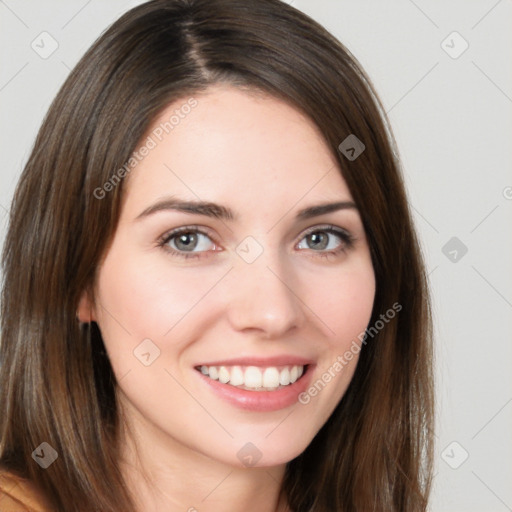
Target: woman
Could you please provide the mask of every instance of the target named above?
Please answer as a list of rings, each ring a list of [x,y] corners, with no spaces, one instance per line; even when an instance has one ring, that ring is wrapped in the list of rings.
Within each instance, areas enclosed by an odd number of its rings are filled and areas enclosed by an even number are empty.
[[[340,43],[310,18],[278,0],[153,0],[129,11],[99,38],[74,69],[51,106],[15,193],[3,258],[5,280],[2,301],[0,460],[4,509],[67,511],[255,510],[307,512],[426,511],[431,475],[432,433],[431,321],[424,269],[406,198],[395,147],[380,102],[359,64]]]

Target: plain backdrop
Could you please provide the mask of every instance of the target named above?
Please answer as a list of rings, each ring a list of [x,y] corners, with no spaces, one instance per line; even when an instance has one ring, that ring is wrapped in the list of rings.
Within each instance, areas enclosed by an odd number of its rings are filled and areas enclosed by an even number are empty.
[[[512,154],[512,0],[392,0],[295,0],[287,2],[309,14],[339,38],[361,63],[372,80],[386,108],[399,148],[411,206],[426,260],[433,296],[436,334],[437,416],[436,478],[431,507],[432,512],[512,512]],[[74,64],[101,32],[125,11],[142,2],[117,0],[44,0],[0,0],[0,240],[4,239],[10,202],[14,188],[47,108]]]

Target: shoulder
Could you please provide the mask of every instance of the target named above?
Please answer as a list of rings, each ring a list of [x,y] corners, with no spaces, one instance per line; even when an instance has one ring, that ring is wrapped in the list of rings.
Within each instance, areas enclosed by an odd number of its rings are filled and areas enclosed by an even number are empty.
[[[50,510],[46,505],[42,497],[29,482],[11,473],[0,471],[0,512],[50,512]]]

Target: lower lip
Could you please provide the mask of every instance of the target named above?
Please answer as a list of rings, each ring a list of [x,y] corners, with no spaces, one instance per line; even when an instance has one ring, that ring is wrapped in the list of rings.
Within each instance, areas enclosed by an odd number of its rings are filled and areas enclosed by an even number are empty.
[[[288,407],[298,402],[298,396],[306,390],[311,379],[312,371],[315,365],[308,364],[302,376],[294,383],[280,389],[273,391],[251,391],[242,389],[214,380],[203,374],[199,371],[195,370],[199,377],[220,397],[230,403],[242,409],[253,411],[267,412],[280,410]]]

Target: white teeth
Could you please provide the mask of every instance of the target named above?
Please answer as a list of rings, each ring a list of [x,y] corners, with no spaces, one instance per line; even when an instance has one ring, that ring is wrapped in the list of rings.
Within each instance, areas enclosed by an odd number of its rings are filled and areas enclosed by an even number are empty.
[[[219,368],[218,377],[218,378],[221,383],[225,383],[229,382],[230,378],[230,374],[226,367],[222,366]]]
[[[235,366],[231,368],[231,372],[229,382],[231,385],[236,386],[243,385],[244,383],[244,374],[240,366]]]
[[[287,367],[285,369],[281,371],[279,379],[280,384],[284,386],[289,385],[290,383],[290,372]]]
[[[244,376],[244,383],[247,387],[254,388],[262,387],[262,374],[259,368],[253,366],[249,366],[245,371]]]
[[[263,387],[270,388],[277,388],[279,385],[279,373],[277,369],[271,367],[265,369],[263,375]]]
[[[249,366],[245,367],[237,366],[206,366],[204,365],[200,367],[201,373],[208,376],[214,380],[237,387],[246,388],[253,390],[272,390],[292,384],[298,380],[304,373],[304,366],[298,365],[279,367],[263,367]]]

